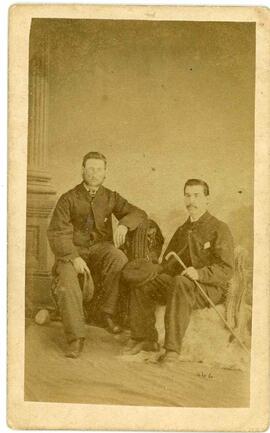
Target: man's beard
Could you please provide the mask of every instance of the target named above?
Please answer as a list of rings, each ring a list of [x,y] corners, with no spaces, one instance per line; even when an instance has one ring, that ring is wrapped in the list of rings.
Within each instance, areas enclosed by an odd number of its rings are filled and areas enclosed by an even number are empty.
[[[105,179],[105,177],[103,177],[103,178],[99,180],[100,179],[92,179],[84,175],[83,174],[83,179],[85,183],[89,186],[98,187],[103,184],[103,183]]]

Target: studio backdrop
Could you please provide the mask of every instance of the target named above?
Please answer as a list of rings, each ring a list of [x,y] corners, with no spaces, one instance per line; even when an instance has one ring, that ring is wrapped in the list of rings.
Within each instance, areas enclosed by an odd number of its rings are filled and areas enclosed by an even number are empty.
[[[175,230],[186,218],[183,200],[183,184],[189,178],[201,178],[209,183],[211,198],[210,211],[230,225],[236,244],[247,248],[251,258],[253,246],[253,182],[254,134],[255,24],[236,22],[186,22],[68,19],[32,19],[30,39],[29,80],[28,190],[27,215],[27,264],[26,268],[27,304],[29,308],[49,302],[50,273],[53,260],[47,242],[46,231],[51,213],[59,196],[81,182],[82,157],[89,151],[103,152],[108,161],[108,171],[105,185],[119,193],[146,211],[160,226],[167,242]]]

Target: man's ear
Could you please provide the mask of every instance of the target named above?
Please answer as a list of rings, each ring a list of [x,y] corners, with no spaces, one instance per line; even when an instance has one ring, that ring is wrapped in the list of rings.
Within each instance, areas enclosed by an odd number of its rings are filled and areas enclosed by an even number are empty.
[[[85,167],[82,165],[81,170],[81,174],[83,177]]]

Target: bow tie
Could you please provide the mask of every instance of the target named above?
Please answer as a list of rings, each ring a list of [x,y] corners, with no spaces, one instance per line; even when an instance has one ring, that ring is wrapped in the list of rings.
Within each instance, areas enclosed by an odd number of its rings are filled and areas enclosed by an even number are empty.
[[[96,190],[89,190],[89,194],[91,198],[94,198],[96,194]]]

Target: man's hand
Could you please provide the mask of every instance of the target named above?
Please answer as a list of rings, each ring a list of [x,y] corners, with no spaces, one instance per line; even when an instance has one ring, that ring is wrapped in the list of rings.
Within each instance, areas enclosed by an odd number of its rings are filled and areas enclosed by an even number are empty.
[[[90,271],[85,261],[80,257],[76,257],[72,262],[76,272],[78,273],[76,274],[83,274],[85,271],[90,277]]]
[[[126,235],[128,231],[128,229],[126,226],[119,224],[121,225],[118,225],[114,233],[114,243],[116,248],[118,248],[125,243]]]
[[[183,275],[193,280],[198,280],[199,276],[197,270],[193,267],[189,267],[183,271],[181,275]]]

